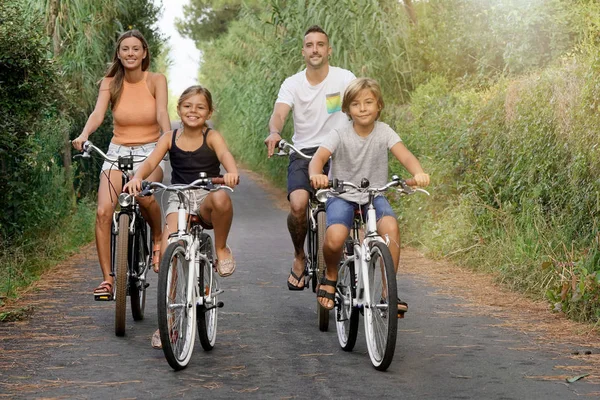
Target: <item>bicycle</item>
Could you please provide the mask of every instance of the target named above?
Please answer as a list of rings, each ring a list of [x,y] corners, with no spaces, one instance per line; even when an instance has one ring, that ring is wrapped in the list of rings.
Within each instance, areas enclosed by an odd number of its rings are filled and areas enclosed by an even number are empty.
[[[308,287],[309,281],[313,292],[315,294],[317,285],[325,271],[325,263],[322,251],[326,228],[326,214],[324,201],[320,201],[311,190],[309,193],[309,203],[306,214],[307,222],[306,250],[307,260],[305,268],[305,279],[304,288]],[[279,152],[274,154],[278,156],[289,156],[292,152],[307,160],[311,160],[312,156],[307,155],[288,142],[282,139],[278,144]],[[329,312],[317,302],[317,316],[320,331],[327,331],[329,323]]]
[[[142,215],[136,197],[127,193],[120,193],[118,197],[118,206],[114,211],[111,226],[110,256],[111,262],[111,274],[114,278],[113,295],[105,294],[94,297],[96,301],[115,301],[115,336],[124,336],[126,324],[126,297],[130,297],[132,318],[136,321],[143,320],[146,300],[146,290],[149,285],[146,278],[151,264],[151,242],[150,229]],[[122,174],[122,187],[133,177],[134,157],[139,157],[141,162],[147,157],[130,155],[128,156],[110,157],[88,140],[82,145],[83,153],[74,157],[90,158],[93,151],[104,160],[117,165]]]
[[[169,235],[169,243],[161,260],[158,280],[157,301],[158,324],[163,351],[170,366],[175,370],[181,370],[187,366],[191,358],[197,327],[200,343],[205,351],[212,350],[216,341],[218,309],[224,306],[223,302],[218,301],[218,295],[222,293],[214,266],[215,262],[212,238],[205,232],[198,216],[190,212],[188,199],[185,191],[193,189],[205,189],[211,191],[223,189],[234,190],[224,184],[223,178],[206,178],[202,172],[201,177],[190,184],[185,185],[179,184],[167,186],[157,182],[144,182],[142,195],[146,195],[156,189],[177,193],[179,200],[177,231]]]
[[[358,210],[355,216],[351,233],[346,241],[339,267],[335,296],[336,329],[339,343],[343,350],[352,351],[357,340],[359,312],[363,314],[365,333],[369,356],[375,369],[384,371],[389,367],[395,351],[397,331],[397,286],[395,268],[389,248],[389,238],[384,239],[377,232],[374,202],[375,196],[393,187],[399,186],[398,192],[408,195],[418,192],[430,193],[422,189],[409,187],[415,182],[403,180],[394,175],[391,181],[380,188],[370,187],[368,179],[363,179],[360,186],[353,183],[334,179],[329,188],[319,190],[316,195],[319,199],[326,199],[329,195],[341,194],[348,187],[364,191],[368,196],[366,218],[363,222],[362,213]]]

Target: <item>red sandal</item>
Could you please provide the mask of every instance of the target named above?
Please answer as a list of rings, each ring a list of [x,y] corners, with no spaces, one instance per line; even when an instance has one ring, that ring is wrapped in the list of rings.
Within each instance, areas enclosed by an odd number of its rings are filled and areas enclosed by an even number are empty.
[[[113,299],[113,284],[107,281],[103,281],[94,291],[95,300],[100,301],[108,301]]]

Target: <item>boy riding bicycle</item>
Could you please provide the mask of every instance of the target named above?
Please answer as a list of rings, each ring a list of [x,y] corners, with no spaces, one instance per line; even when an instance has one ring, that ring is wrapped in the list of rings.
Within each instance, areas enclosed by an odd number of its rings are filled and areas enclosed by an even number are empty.
[[[328,187],[329,177],[321,173],[323,166],[331,156],[331,176],[346,181],[358,183],[364,178],[368,179],[371,185],[376,187],[385,185],[388,179],[388,149],[413,176],[418,186],[428,186],[430,176],[424,172],[418,160],[404,145],[396,132],[385,123],[377,121],[384,106],[380,85],[375,80],[368,78],[358,78],[347,87],[342,104],[342,111],[350,117],[351,122],[344,127],[332,130],[324,139],[309,165],[309,174],[312,186],[316,189]],[[317,300],[325,309],[333,309],[338,269],[344,243],[350,232],[352,226],[355,210],[362,207],[368,200],[368,196],[357,190],[350,190],[328,200],[326,204],[327,226],[323,248],[323,252],[327,268],[317,292]],[[397,273],[400,251],[400,238],[396,215],[385,197],[379,195],[374,201],[377,213],[377,231],[383,237],[388,237],[395,269]],[[398,299],[398,316],[401,317],[409,309],[406,303]]]

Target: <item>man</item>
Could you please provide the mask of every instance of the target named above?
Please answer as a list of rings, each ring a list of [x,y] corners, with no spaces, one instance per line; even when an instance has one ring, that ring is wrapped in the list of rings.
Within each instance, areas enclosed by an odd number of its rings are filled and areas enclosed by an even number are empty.
[[[268,157],[272,156],[277,145],[281,138],[280,134],[289,113],[293,109],[294,133],[292,139],[294,145],[308,155],[314,154],[320,144],[324,135],[333,129],[347,123],[348,119],[341,111],[342,100],[346,87],[355,77],[353,73],[347,70],[329,65],[329,57],[332,51],[327,34],[318,26],[312,26],[306,31],[303,42],[302,54],[306,65],[306,69],[286,79],[281,86],[269,124],[269,135],[265,141],[268,151]],[[295,256],[288,280],[288,289],[293,290],[303,290],[305,285],[304,279],[306,256],[304,249],[304,243],[307,231],[306,215],[311,187],[308,174],[309,161],[292,156],[289,163],[287,184],[290,207],[287,223],[294,247]]]

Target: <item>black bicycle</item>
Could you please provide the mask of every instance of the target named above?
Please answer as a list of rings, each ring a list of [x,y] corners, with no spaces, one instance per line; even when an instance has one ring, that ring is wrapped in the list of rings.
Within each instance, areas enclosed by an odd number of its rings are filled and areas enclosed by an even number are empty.
[[[306,252],[307,256],[307,260],[305,272],[305,288],[309,286],[309,281],[313,292],[316,293],[317,285],[325,271],[326,266],[323,255],[323,242],[325,237],[326,225],[326,217],[325,206],[326,198],[322,200],[317,199],[314,192],[310,192],[309,203],[306,214],[307,222]],[[292,151],[299,156],[307,160],[312,159],[312,156],[307,155],[283,139],[278,144],[279,152],[274,154],[278,156],[289,156]],[[327,331],[329,323],[329,311],[323,307],[317,302],[317,312],[319,328],[322,331]]]
[[[151,264],[151,243],[150,228],[141,213],[140,207],[135,196],[127,193],[120,193],[118,197],[118,205],[114,212],[111,227],[110,253],[111,257],[111,274],[114,278],[113,292],[112,296],[108,294],[94,296],[97,301],[115,301],[115,335],[124,337],[126,324],[126,297],[130,296],[131,310],[134,321],[143,320],[146,300],[147,274]],[[83,153],[77,156],[85,158],[91,157],[91,153],[95,152],[104,160],[116,165],[121,172],[122,188],[133,176],[134,157],[139,158],[134,161],[141,161],[147,157],[134,155],[115,157],[110,157],[87,140],[83,145]]]

